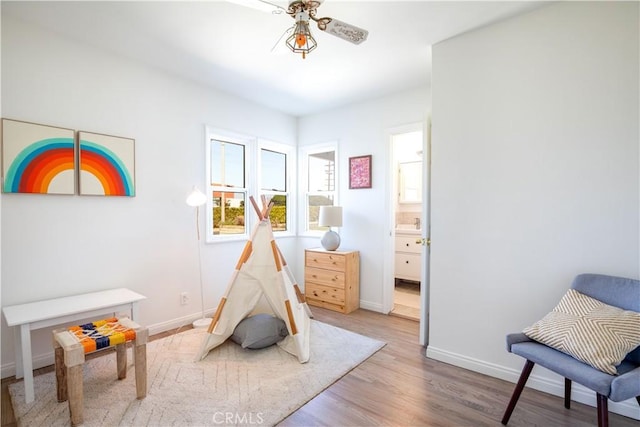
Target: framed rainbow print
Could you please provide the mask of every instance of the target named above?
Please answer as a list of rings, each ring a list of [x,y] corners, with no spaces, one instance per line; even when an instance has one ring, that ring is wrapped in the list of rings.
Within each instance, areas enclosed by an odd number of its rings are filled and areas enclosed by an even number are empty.
[[[75,169],[75,147],[74,130],[8,119],[2,119],[2,174],[3,178],[2,189],[3,193],[26,193],[75,195],[76,174]]]
[[[135,196],[135,141],[131,139],[82,131],[78,131],[78,137],[79,143],[78,147],[79,167],[79,195],[126,196]]]

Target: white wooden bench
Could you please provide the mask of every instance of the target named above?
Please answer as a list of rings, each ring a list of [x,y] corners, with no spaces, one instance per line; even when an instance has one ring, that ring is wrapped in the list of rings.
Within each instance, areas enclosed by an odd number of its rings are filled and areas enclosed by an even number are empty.
[[[3,307],[3,313],[8,326],[17,326],[14,336],[15,342],[16,378],[24,377],[25,393],[25,399],[27,403],[34,402],[33,366],[31,347],[31,331],[39,329],[109,314],[127,313],[134,322],[138,317],[138,302],[147,297],[125,288],[114,289],[40,301],[11,306]]]

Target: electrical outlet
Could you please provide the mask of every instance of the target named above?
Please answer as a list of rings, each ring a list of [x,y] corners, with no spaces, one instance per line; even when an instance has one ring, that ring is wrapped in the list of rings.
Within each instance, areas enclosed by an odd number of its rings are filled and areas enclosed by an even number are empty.
[[[180,295],[181,306],[182,305],[187,305],[189,301],[189,296],[187,292],[182,292]]]

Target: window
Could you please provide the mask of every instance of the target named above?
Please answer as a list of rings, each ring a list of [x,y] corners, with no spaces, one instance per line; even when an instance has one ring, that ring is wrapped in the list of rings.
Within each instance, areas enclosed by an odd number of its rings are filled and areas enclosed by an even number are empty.
[[[331,144],[306,148],[302,157],[303,164],[300,169],[306,172],[305,176],[301,177],[304,181],[306,187],[304,197],[305,203],[304,216],[305,232],[315,234],[321,231],[326,231],[327,227],[318,227],[318,216],[320,206],[327,205],[333,205],[337,202],[336,155],[336,143]]]
[[[249,238],[249,232],[257,220],[252,207],[247,210],[250,205],[249,196],[253,195],[260,207],[262,196],[266,197],[267,204],[271,199],[275,203],[269,215],[275,235],[289,232],[291,202],[289,180],[293,147],[265,141],[259,141],[255,138],[207,128],[206,134],[207,186],[208,201],[207,206],[207,242],[230,240],[241,240]]]
[[[291,204],[291,188],[292,184],[289,179],[290,175],[288,171],[292,169],[293,147],[289,147],[264,141],[260,141],[259,159],[260,171],[259,180],[260,194],[266,196],[267,202],[272,201],[275,203],[271,210],[269,216],[274,233],[282,233],[293,234],[291,225],[291,209],[288,208]]]
[[[245,222],[245,208],[247,201],[247,190],[246,182],[247,160],[246,151],[248,142],[225,137],[217,136],[209,140],[209,177],[208,182],[212,205],[211,210],[212,215],[211,222],[213,236],[220,236],[247,235],[247,228]]]

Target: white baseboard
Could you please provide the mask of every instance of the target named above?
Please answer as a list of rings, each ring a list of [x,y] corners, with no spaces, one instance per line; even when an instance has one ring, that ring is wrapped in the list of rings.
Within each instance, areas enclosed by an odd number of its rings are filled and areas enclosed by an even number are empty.
[[[360,308],[376,312],[382,313],[384,314],[383,308],[382,304],[370,302],[368,301],[360,300]]]
[[[426,356],[433,359],[514,383],[518,381],[521,371],[466,356],[437,348],[427,347]],[[535,374],[536,367],[527,382],[526,387],[562,397],[564,396],[564,379],[556,374],[552,374],[555,378],[542,377]],[[608,408],[610,412],[616,413],[633,419],[640,420],[640,412],[638,408],[638,404],[634,398],[621,402],[608,401]],[[572,389],[572,400],[595,407],[596,403],[596,395],[593,391],[574,383]],[[594,410],[594,418],[597,415]]]

